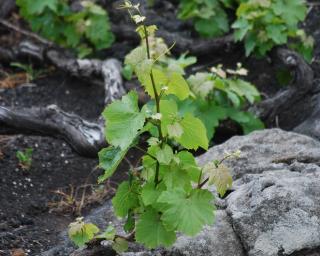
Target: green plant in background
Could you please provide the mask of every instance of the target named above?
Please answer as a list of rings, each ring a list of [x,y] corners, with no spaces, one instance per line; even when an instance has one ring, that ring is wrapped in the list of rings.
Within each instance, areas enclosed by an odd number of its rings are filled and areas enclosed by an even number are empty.
[[[264,128],[264,124],[256,117],[252,113],[243,111],[244,107],[250,104],[257,103],[260,99],[260,95],[255,86],[239,78],[242,76],[246,76],[248,71],[242,67],[239,62],[236,70],[227,69],[226,71],[222,70],[222,64],[212,68],[210,72],[200,72],[190,76],[187,80],[194,95],[194,97],[190,97],[179,104],[180,110],[185,113],[189,112],[200,118],[205,125],[207,130],[207,135],[210,140],[214,135],[215,129],[222,120],[229,119],[233,120],[240,124],[245,134],[250,133],[251,131]]]
[[[45,73],[45,71],[41,69],[34,69],[32,65],[33,64],[24,64],[16,62],[13,62],[9,64],[13,67],[14,67],[18,68],[22,70],[27,73],[26,74],[27,82],[33,81],[34,80],[38,78]]]
[[[306,18],[307,10],[306,4],[304,0],[254,0],[244,1],[242,0],[236,12],[237,20],[233,23],[232,27],[235,31],[234,35],[237,41],[244,41],[247,56],[253,52],[261,56],[263,56],[276,45],[283,45],[288,43],[289,37],[295,40],[294,48],[304,55],[305,58],[310,61],[312,56],[313,42],[311,38],[306,36],[304,32],[298,28],[298,24]]]
[[[208,37],[213,37],[220,36],[228,32],[230,28],[227,14],[224,8],[232,6],[232,0],[181,0],[180,3],[178,17],[183,20],[192,19],[196,30],[201,36]]]
[[[27,148],[26,150],[22,151],[18,151],[16,152],[16,156],[19,162],[19,165],[23,170],[28,171],[29,171],[32,165],[32,159],[33,149],[31,148]]]
[[[295,36],[289,43],[289,47],[294,50],[295,50],[299,53],[310,63],[311,63],[313,56],[314,43],[314,39],[312,36],[308,36],[305,32],[304,30],[300,29],[296,31]]]
[[[230,9],[230,13],[234,12],[235,18],[231,26],[234,30],[234,36],[236,41],[243,41],[245,46],[246,54],[248,56],[253,53],[259,56],[263,56],[275,46],[288,44],[288,46],[302,54],[307,61],[311,62],[314,42],[312,37],[306,35],[298,26],[306,17],[307,11],[306,2],[303,0],[180,0],[180,5],[178,17],[184,20],[192,18],[195,28],[201,36],[208,37],[216,37],[227,33],[230,29],[229,21],[233,19],[227,17],[226,9]]]
[[[255,115],[242,110],[250,104],[257,103],[260,99],[260,95],[255,86],[239,78],[247,76],[248,71],[242,67],[239,62],[235,71],[230,69],[223,70],[221,65],[212,68],[210,72],[199,72],[194,75],[190,75],[186,80],[190,88],[190,94],[185,100],[179,100],[177,97],[171,96],[171,100],[176,101],[178,108],[178,112],[181,114],[191,113],[199,118],[204,124],[206,128],[209,141],[213,138],[215,131],[221,121],[230,119],[240,124],[244,133],[247,134],[254,130],[263,129],[264,125]],[[167,50],[167,55],[159,57],[158,64],[162,69],[173,71],[181,75],[185,75],[185,68],[197,62],[195,57],[188,57],[184,54],[177,59],[172,58]],[[124,71],[129,73],[124,74],[127,79],[131,79],[133,70],[129,60],[134,57],[131,52],[125,59],[125,64]],[[169,48],[164,42],[158,38],[158,47],[160,43],[162,49]]]
[[[75,49],[79,57],[83,57],[93,52],[93,50],[99,50],[110,47],[114,40],[114,36],[110,30],[110,25],[107,12],[99,6],[90,1],[82,1],[82,11],[73,11],[66,0],[17,0],[16,2],[20,9],[20,15],[29,22],[32,30],[38,33],[42,36],[64,47]]]
[[[117,235],[113,228],[109,227],[100,235],[94,235],[98,230],[94,228],[89,228],[88,235],[83,222],[71,226],[70,238],[79,245],[83,245],[93,237],[111,240],[115,250],[121,252],[127,248],[127,241],[133,238],[148,248],[155,248],[161,246],[169,247],[174,243],[178,232],[192,236],[200,232],[204,225],[214,223],[214,199],[212,193],[205,189],[203,185],[215,185],[219,193],[222,197],[232,185],[232,179],[228,169],[222,163],[224,159],[233,156],[238,156],[239,152],[229,154],[220,161],[216,161],[208,164],[202,168],[198,166],[194,157],[189,150],[207,149],[209,143],[205,126],[202,121],[191,113],[182,113],[178,107],[179,103],[185,100],[192,94],[187,82],[183,76],[181,67],[192,61],[184,56],[177,60],[172,59],[168,61],[169,50],[161,38],[155,38],[156,25],[145,26],[145,17],[140,14],[139,5],[133,5],[128,1],[121,7],[128,10],[132,18],[137,25],[137,31],[141,38],[141,44],[127,55],[125,62],[134,72],[147,94],[151,97],[151,101],[139,109],[137,92],[133,91],[107,106],[103,114],[106,121],[106,139],[110,146],[100,151],[99,156],[100,165],[105,171],[99,179],[100,183],[112,176],[130,148],[136,148],[144,152],[141,162],[141,166],[131,168],[128,173],[129,179],[120,184],[112,201],[115,215],[125,219],[124,230],[129,234],[125,236]],[[138,146],[142,134],[149,134],[148,147],[145,151]],[[81,238],[77,237],[81,233]]]

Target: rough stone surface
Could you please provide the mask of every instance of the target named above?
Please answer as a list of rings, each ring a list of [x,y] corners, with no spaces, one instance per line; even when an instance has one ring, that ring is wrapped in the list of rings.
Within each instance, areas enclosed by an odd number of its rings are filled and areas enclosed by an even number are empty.
[[[218,210],[216,213],[215,224],[210,227],[205,227],[204,230],[195,237],[189,237],[183,236],[179,237],[177,241],[173,247],[170,251],[169,255],[184,255],[188,256],[201,255],[224,256],[226,255],[231,256],[243,256],[245,255],[241,244],[238,238],[235,234],[233,229],[230,223],[229,217],[227,216],[226,212],[222,210]]]
[[[320,168],[315,169],[311,169],[307,172],[301,173],[288,170],[282,170],[266,172],[259,174],[250,174],[237,181],[235,187],[235,192],[231,193],[227,200],[227,211],[231,216],[235,231],[241,239],[249,255],[260,256],[288,255],[306,248],[311,249],[315,249],[320,248]]]
[[[216,215],[216,221],[214,225],[206,228],[194,238],[179,236],[177,241],[171,249],[160,249],[152,251],[148,251],[135,244],[131,244],[128,252],[122,256],[158,256],[162,255],[171,256],[175,255],[194,256],[210,255],[215,256],[285,256],[320,256],[320,142],[306,136],[276,129],[254,132],[249,135],[234,137],[224,144],[214,147],[197,159],[201,165],[209,161],[222,158],[225,151],[234,151],[240,149],[242,153],[240,159],[227,160],[225,164],[231,169],[235,181],[231,193],[224,199],[219,199],[215,202],[218,208]],[[120,225],[120,221],[115,221],[110,207],[107,203],[102,209],[89,216],[90,220],[95,223],[102,217],[101,213],[104,212],[104,224],[113,219],[116,225]],[[80,251],[71,255],[76,256],[84,255],[88,256],[103,255],[99,249]]]
[[[198,158],[199,165],[203,165],[211,160],[221,159],[226,152],[241,150],[241,157],[237,159],[230,159],[225,161],[226,165],[230,166],[234,180],[240,178],[245,174],[252,173],[261,173],[265,171],[278,170],[286,167],[287,165],[296,161],[304,163],[320,163],[320,142],[317,141],[307,136],[285,131],[278,129],[268,129],[270,130],[257,131],[245,136],[236,136],[232,138],[225,143],[211,148],[204,154]]]

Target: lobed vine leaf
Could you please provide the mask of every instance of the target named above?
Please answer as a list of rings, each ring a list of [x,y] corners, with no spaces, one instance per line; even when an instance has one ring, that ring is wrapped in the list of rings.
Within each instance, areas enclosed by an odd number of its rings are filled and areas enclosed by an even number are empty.
[[[177,137],[176,140],[184,147],[188,149],[192,149],[197,150],[200,146],[204,149],[208,149],[208,143],[207,132],[205,127],[201,120],[193,116],[191,115],[193,114],[187,113],[183,119],[180,123],[181,126],[183,130],[181,137]]]
[[[120,100],[115,101],[108,106],[103,113],[103,115],[106,121],[106,137],[108,142],[115,147],[119,147],[123,150],[125,150],[132,144],[134,140],[138,135],[139,130],[143,128],[145,120],[144,114],[140,112],[138,105],[138,95],[135,91],[131,91]]]
[[[124,150],[118,147],[110,146],[107,148],[105,148],[100,151],[98,155],[99,157],[99,166],[105,170],[105,173],[98,178],[98,182],[100,183],[104,181],[114,174],[118,166],[121,162],[126,154],[129,148],[127,148]]]
[[[222,197],[225,195],[226,191],[232,187],[232,177],[229,170],[224,164],[220,164],[216,165],[215,163],[211,162],[210,162],[203,168],[203,172],[207,174],[209,176],[209,180],[208,184],[210,185],[214,184],[218,192]]]
[[[171,147],[167,145],[164,145],[162,148],[160,147],[156,154],[156,157],[158,161],[160,164],[169,165],[171,161],[172,160],[174,155],[173,151]]]
[[[162,246],[168,247],[172,245],[176,239],[176,235],[174,231],[168,231],[165,227],[161,220],[161,216],[160,216],[155,209],[149,208],[141,215],[136,227],[136,240],[144,245],[148,248],[152,249],[157,247]]]
[[[88,242],[93,239],[94,236],[99,232],[99,228],[93,224],[91,223],[85,223],[83,222],[83,218],[78,218],[75,222],[71,223],[70,223],[69,227],[68,234],[70,238],[76,245],[80,247],[85,245]]]
[[[112,200],[112,203],[114,208],[115,214],[119,217],[125,217],[128,213],[130,209],[134,208],[139,205],[139,199],[138,197],[140,188],[138,183],[133,181],[130,185],[130,181],[125,181],[120,184],[117,190],[116,194]]]
[[[214,220],[214,207],[212,203],[213,197],[211,193],[207,190],[195,189],[190,192],[189,194],[182,190],[178,190],[166,191],[161,194],[157,202],[167,204],[166,210],[163,213],[161,218],[167,230],[174,230],[176,229],[186,234],[192,236],[198,233],[202,229],[205,224],[212,224]]]

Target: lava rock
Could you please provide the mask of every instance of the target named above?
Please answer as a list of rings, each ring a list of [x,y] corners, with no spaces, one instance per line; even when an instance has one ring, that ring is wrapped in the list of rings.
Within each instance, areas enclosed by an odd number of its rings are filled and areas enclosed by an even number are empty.
[[[216,211],[216,220],[214,225],[205,227],[196,237],[179,236],[175,244],[169,249],[162,248],[150,251],[135,243],[131,243],[128,251],[121,256],[156,256],[160,255],[207,256],[241,256],[245,255],[254,256],[276,256],[280,255],[301,256],[320,256],[320,142],[307,136],[275,129],[254,132],[248,135],[234,137],[225,143],[214,147],[197,159],[202,166],[210,161],[222,159],[225,153],[241,149],[240,159],[230,159],[224,162],[232,172],[234,183],[229,195],[223,199],[219,199],[219,205],[225,205]],[[114,217],[110,202],[106,202],[101,208],[94,211],[86,219],[104,226],[110,221],[119,229],[122,223]],[[92,256],[101,255],[101,246],[96,249],[75,251],[72,256],[88,255]],[[209,187],[210,191],[215,192],[215,188]],[[42,254],[46,255],[62,255],[60,254]]]

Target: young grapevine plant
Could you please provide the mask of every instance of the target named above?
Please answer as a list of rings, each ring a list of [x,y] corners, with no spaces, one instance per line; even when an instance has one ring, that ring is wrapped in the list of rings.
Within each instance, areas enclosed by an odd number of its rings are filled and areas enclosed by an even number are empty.
[[[83,57],[93,52],[93,50],[99,50],[110,47],[114,40],[114,36],[112,33],[107,12],[101,7],[91,1],[81,1],[80,10],[73,10],[74,8],[68,4],[68,1],[62,0],[16,0],[17,5],[20,9],[20,15],[29,22],[32,30],[38,33],[42,36],[64,47],[67,47],[76,50],[79,57]]]
[[[144,152],[140,167],[132,167],[129,171],[129,179],[120,184],[112,201],[115,215],[125,219],[124,230],[128,233],[128,237],[134,237],[136,241],[148,248],[155,248],[160,246],[169,247],[174,243],[178,232],[193,236],[197,234],[206,225],[213,224],[215,208],[213,202],[214,198],[211,192],[203,187],[207,184],[214,184],[219,194],[223,196],[232,184],[232,179],[227,168],[220,162],[212,162],[201,169],[189,150],[208,149],[208,140],[206,128],[200,119],[190,113],[180,114],[177,102],[187,99],[191,93],[187,82],[179,70],[162,65],[162,61],[167,57],[169,50],[161,39],[155,37],[156,25],[149,26],[145,24],[146,17],[142,16],[139,9],[139,5],[133,5],[127,0],[122,7],[128,10],[130,15],[137,26],[137,31],[141,38],[141,45],[136,48],[127,56],[125,61],[132,69],[151,100],[140,109],[138,103],[138,93],[133,91],[107,106],[103,114],[106,121],[106,138],[110,146],[99,152],[100,165],[105,171],[99,179],[100,183],[111,177],[130,148],[134,147]],[[80,246],[95,236],[100,231],[78,219],[70,228],[69,236]],[[126,237],[115,234],[114,229],[109,227],[107,231],[96,237],[112,240],[114,249],[118,251],[126,250]],[[148,147],[145,151],[137,145],[142,134],[149,134]],[[85,239],[80,234],[86,234]]]
[[[302,0],[180,0],[178,17],[183,20],[192,19],[195,29],[202,37],[216,37],[227,33],[232,27],[235,40],[244,42],[246,57],[253,53],[258,56],[264,56],[274,47],[280,45],[286,45],[302,54],[306,60],[310,62],[312,60],[312,56],[314,41],[311,36],[306,35],[305,31],[299,28],[299,22],[303,22],[307,15],[307,6],[306,1]]]
[[[221,65],[211,68],[211,72],[199,72],[190,76],[187,80],[191,90],[195,97],[190,97],[179,104],[180,111],[192,113],[202,120],[206,127],[209,140],[211,140],[214,135],[216,129],[221,121],[228,119],[230,119],[238,123],[241,127],[244,134],[250,133],[254,130],[263,129],[265,124],[253,114],[247,111],[242,111],[249,105],[260,101],[260,94],[254,85],[240,78],[247,75],[248,71],[242,67],[242,65],[238,62],[236,70],[228,69],[224,70]]]
[[[235,30],[234,34],[236,41],[244,41],[247,56],[253,52],[258,55],[263,56],[276,45],[284,45],[290,42],[289,46],[297,50],[304,56],[306,60],[311,61],[313,46],[313,38],[309,36],[306,36],[305,32],[298,27],[299,23],[305,20],[307,13],[307,8],[305,0],[265,0],[261,1],[255,0],[242,0],[236,12],[237,19],[232,26]]]
[[[264,125],[262,121],[253,114],[243,110],[250,105],[260,101],[260,94],[254,85],[241,78],[247,76],[248,71],[238,62],[236,70],[228,69],[224,70],[221,64],[216,67],[211,68],[211,72],[198,72],[189,76],[186,80],[190,88],[190,94],[186,99],[181,100],[176,97],[171,97],[171,99],[176,101],[178,108],[178,112],[183,115],[183,113],[191,113],[202,121],[206,128],[209,141],[214,137],[215,130],[222,121],[229,119],[233,120],[240,125],[244,134],[250,133],[254,130],[263,129]],[[197,62],[195,57],[188,57],[184,54],[177,59],[170,56],[161,56],[161,60],[158,64],[162,69],[173,70],[181,75],[185,75],[185,68]],[[123,75],[126,79],[131,80],[133,69],[130,64],[131,53],[126,58]],[[161,38],[157,38],[158,42],[162,44],[161,48],[168,48]]]
[[[227,14],[224,8],[231,7],[231,0],[180,0],[178,16],[180,19],[185,20],[192,19],[196,30],[201,36],[206,37],[214,37],[223,35],[229,31],[229,23]]]

